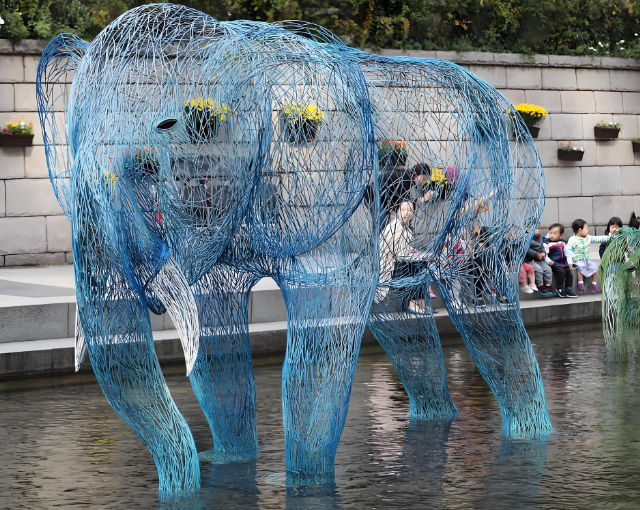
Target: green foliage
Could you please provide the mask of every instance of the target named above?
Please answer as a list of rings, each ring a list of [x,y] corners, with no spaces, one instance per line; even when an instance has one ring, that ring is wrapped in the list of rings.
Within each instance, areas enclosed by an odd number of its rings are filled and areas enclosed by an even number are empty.
[[[268,22],[289,19],[301,19],[322,25],[336,33],[348,44],[360,47],[420,49],[427,50],[483,51],[608,56],[640,57],[640,0],[331,0],[173,0],[207,13],[220,20],[249,19]],[[106,25],[126,10],[155,0],[0,0],[0,12],[6,23],[0,29],[0,36],[16,40],[23,38],[49,38],[63,31],[75,33],[90,40]]]

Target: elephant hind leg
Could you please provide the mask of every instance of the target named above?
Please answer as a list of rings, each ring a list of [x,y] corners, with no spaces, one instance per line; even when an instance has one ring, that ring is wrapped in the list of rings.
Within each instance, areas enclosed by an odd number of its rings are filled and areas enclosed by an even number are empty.
[[[200,485],[200,475],[198,459],[194,441],[189,427],[171,397],[154,350],[148,313],[140,301],[132,296],[129,298],[83,305],[80,311],[89,355],[94,372],[107,399],[117,413],[136,433],[148,448],[156,464],[159,477],[159,496],[164,497],[179,493],[190,493],[198,490]]]
[[[410,400],[410,420],[453,420],[457,415],[457,410],[448,390],[443,353],[438,332],[431,310],[430,303],[427,303],[428,315],[417,316],[404,310],[403,304],[409,299],[397,289],[392,289],[386,301],[373,305],[368,324],[378,342],[384,349],[399,377]],[[423,295],[428,295],[428,281],[423,287]],[[409,288],[409,292],[414,292],[414,288]]]

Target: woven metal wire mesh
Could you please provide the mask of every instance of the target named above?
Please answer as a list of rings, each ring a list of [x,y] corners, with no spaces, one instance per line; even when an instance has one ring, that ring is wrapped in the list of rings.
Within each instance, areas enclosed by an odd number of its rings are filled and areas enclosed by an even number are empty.
[[[603,256],[599,270],[602,279],[603,289],[602,307],[603,327],[607,356],[614,361],[627,361],[640,350],[640,280],[637,269],[640,265],[640,231],[634,228],[624,227],[614,232]]]
[[[505,434],[532,437],[550,430],[539,369],[518,310],[517,281],[518,268],[543,207],[543,177],[535,145],[509,103],[494,89],[456,65],[434,60],[377,57],[347,47],[325,30],[301,23],[219,22],[191,8],[160,3],[131,10],[106,28],[90,45],[66,34],[53,40],[41,58],[38,80],[38,99],[52,185],[72,225],[78,308],[76,366],[87,352],[107,399],[147,445],[157,463],[161,494],[193,491],[199,486],[198,456],[189,428],[170,397],[154,351],[148,310],[170,315],[181,337],[191,384],[211,427],[215,447],[203,459],[249,460],[257,455],[254,382],[248,331],[249,292],[260,278],[270,275],[281,287],[289,317],[282,387],[287,469],[293,481],[331,477],[364,327],[367,321],[398,371],[410,398],[412,418],[449,420],[457,412],[447,390],[442,353],[428,298],[428,283],[434,281],[481,372],[500,401]]]

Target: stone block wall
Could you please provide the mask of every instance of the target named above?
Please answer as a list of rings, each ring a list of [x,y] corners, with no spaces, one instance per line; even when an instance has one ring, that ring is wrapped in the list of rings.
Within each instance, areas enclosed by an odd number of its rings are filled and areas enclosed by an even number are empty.
[[[626,221],[633,210],[640,213],[640,158],[633,153],[630,140],[640,132],[640,62],[632,59],[596,58],[536,55],[531,57],[509,54],[408,51],[409,56],[444,59],[458,63],[499,89],[514,104],[525,102],[540,105],[549,111],[536,142],[545,169],[547,199],[541,227],[560,221],[568,230],[573,219],[581,217],[595,227],[591,232],[601,233],[610,216],[617,215]],[[71,229],[59,206],[49,183],[42,136],[38,121],[35,88],[37,65],[45,44],[41,41],[23,41],[17,45],[0,39],[0,128],[7,120],[33,122],[35,130],[34,146],[29,148],[0,148],[0,265],[62,264],[71,262]],[[595,141],[592,127],[599,121],[621,122],[624,126],[617,141]],[[586,149],[582,162],[564,162],[557,159],[557,144],[569,141]],[[381,50],[382,55],[402,55],[401,50]]]
[[[0,148],[0,266],[62,264],[71,262],[71,228],[56,199],[49,181],[42,136],[37,113],[36,88],[36,76],[39,59],[46,43],[40,41],[26,40],[14,45],[6,40],[0,40],[0,129],[5,127],[5,122],[21,120],[34,123],[34,146],[26,148]]]

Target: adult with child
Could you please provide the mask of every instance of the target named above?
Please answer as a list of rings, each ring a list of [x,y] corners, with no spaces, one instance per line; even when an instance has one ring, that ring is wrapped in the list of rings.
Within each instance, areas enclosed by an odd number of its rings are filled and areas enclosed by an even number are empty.
[[[531,241],[530,246],[525,256],[525,263],[529,264],[533,268],[535,279],[535,284],[540,295],[543,296],[556,296],[555,292],[551,289],[552,281],[552,270],[549,264],[550,260],[545,249],[545,245],[542,238],[539,226],[537,226]]]
[[[588,230],[588,225],[586,221],[582,219],[576,219],[572,224],[572,229],[575,235],[570,237],[567,246],[573,255],[573,259],[578,273],[578,290],[584,291],[584,277],[592,277],[591,289],[596,293],[600,293],[601,291],[597,283],[598,269],[598,264],[590,258],[590,247],[592,242],[607,242],[610,236],[590,236]]]
[[[573,291],[573,277],[572,273],[573,263],[572,255],[562,237],[565,228],[560,223],[555,223],[550,226],[548,234],[543,240],[548,250],[549,262],[553,273],[556,277],[556,282],[557,286],[556,291],[557,296],[561,298],[577,298],[577,296]]]

